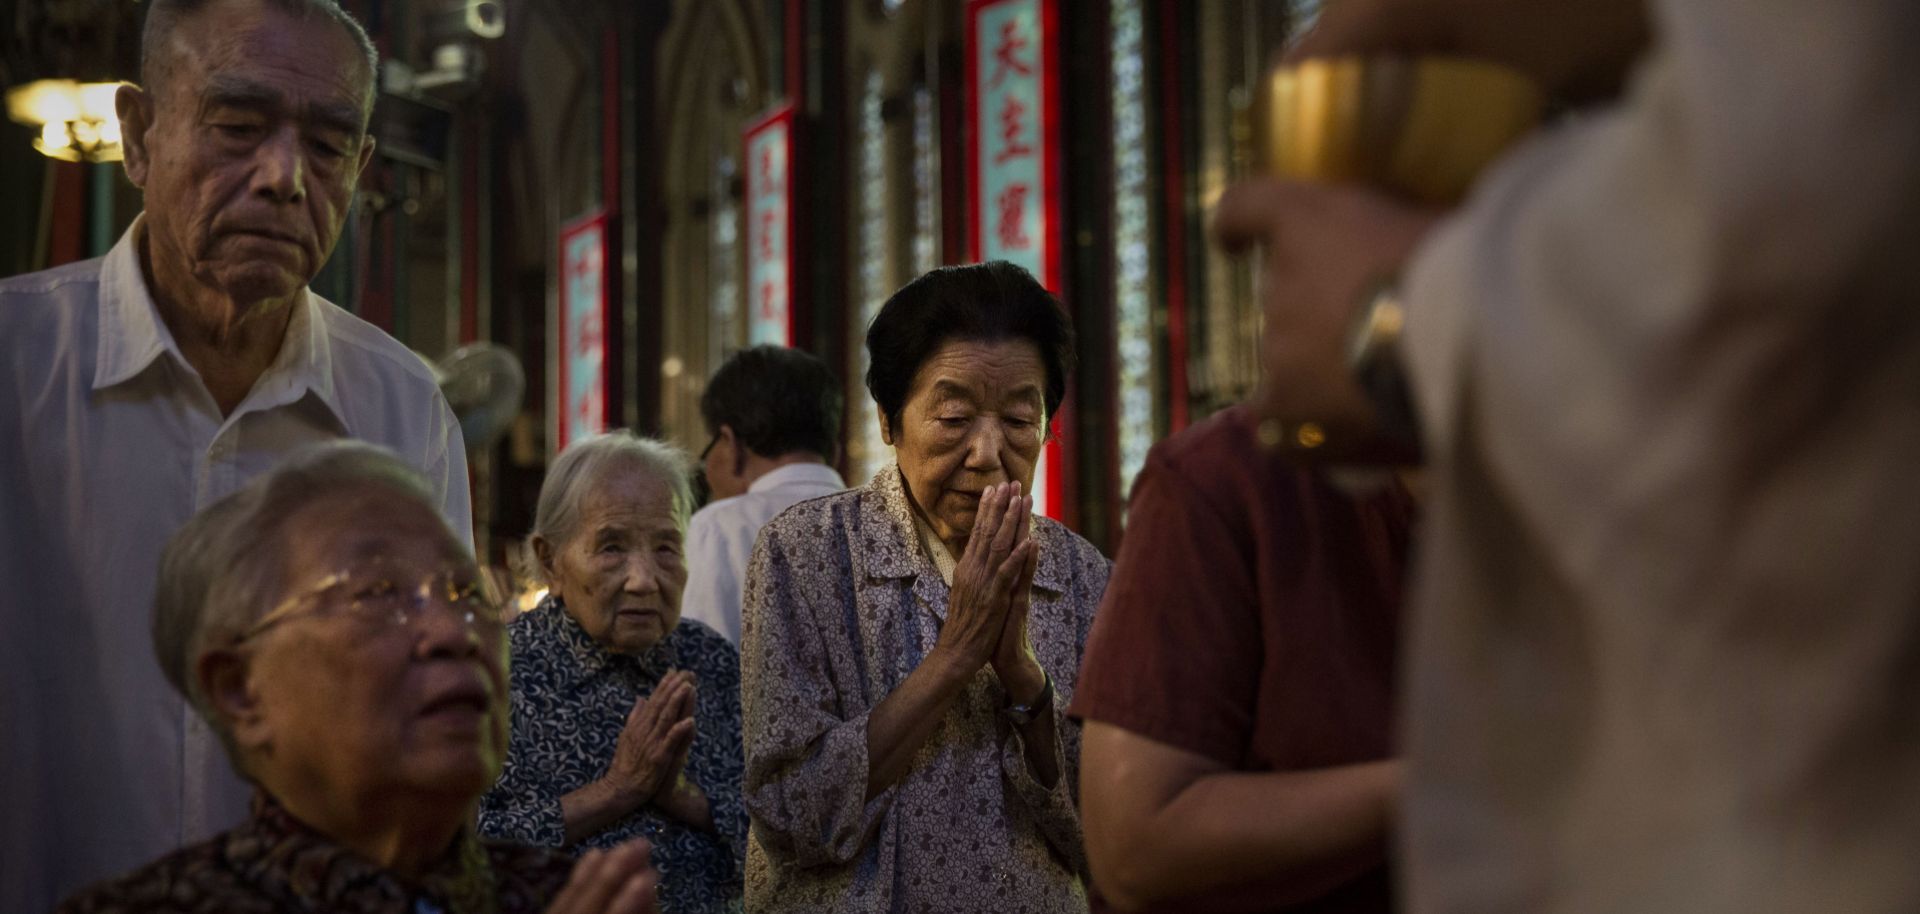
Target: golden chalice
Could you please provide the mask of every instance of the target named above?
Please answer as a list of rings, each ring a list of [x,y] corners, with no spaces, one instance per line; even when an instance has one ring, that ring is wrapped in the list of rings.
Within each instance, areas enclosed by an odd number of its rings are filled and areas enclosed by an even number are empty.
[[[1267,173],[1301,180],[1367,183],[1431,204],[1459,202],[1484,167],[1539,123],[1545,95],[1527,76],[1501,65],[1459,57],[1346,56],[1306,60],[1270,69],[1257,88],[1253,137],[1259,169]]]
[[[1272,68],[1258,84],[1252,116],[1252,146],[1261,173],[1314,182],[1352,182],[1379,188],[1419,203],[1443,206],[1460,202],[1484,168],[1540,123],[1545,105],[1544,92],[1525,74],[1497,64],[1461,57],[1344,56],[1309,59]],[[1316,459],[1373,465],[1418,463],[1418,446],[1408,427],[1392,432],[1330,429],[1315,421],[1284,422],[1270,417],[1260,424],[1262,446]],[[1379,340],[1398,337],[1401,311],[1396,297],[1369,302],[1356,332],[1349,358],[1358,374],[1372,376]],[[1379,482],[1374,476],[1352,470],[1367,484]],[[1390,401],[1376,396],[1376,406]]]

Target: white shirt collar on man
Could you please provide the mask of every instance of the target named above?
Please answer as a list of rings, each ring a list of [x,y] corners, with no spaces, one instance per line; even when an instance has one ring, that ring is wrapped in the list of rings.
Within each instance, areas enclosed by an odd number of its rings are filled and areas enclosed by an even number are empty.
[[[99,322],[93,390],[100,390],[132,380],[161,356],[168,356],[188,372],[192,371],[171,332],[161,318],[140,271],[137,245],[144,217],[138,217],[124,238],[100,264]],[[235,414],[291,403],[302,393],[312,392],[345,428],[344,413],[336,396],[326,302],[305,288],[293,310],[280,352]]]

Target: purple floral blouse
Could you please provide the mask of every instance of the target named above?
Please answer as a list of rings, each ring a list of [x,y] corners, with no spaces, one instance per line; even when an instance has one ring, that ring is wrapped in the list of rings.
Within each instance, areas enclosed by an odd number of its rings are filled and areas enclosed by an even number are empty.
[[[865,802],[867,714],[903,682],[933,646],[945,617],[949,589],[921,544],[898,470],[890,464],[864,488],[803,502],[766,525],[756,546],[745,590],[742,660],[747,805],[752,817],[747,862],[746,907],[769,914],[806,912],[985,911],[1043,914],[1086,911],[1085,865],[1076,803],[1080,726],[1064,716],[1092,620],[1111,567],[1095,547],[1054,521],[1036,518],[1032,532],[1041,549],[1033,586],[1029,631],[1038,659],[1053,680],[1059,780],[1050,790],[1036,781],[1017,731],[1004,712],[1009,698],[988,667],[959,696],[902,781]]]

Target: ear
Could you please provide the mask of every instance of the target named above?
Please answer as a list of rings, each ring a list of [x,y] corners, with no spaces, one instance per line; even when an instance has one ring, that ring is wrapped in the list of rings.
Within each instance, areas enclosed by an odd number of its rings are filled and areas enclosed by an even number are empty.
[[[722,423],[717,434],[729,449],[732,455],[731,468],[732,475],[737,477],[745,474],[747,455],[747,449],[741,445],[733,429],[728,425]]]
[[[544,537],[537,534],[531,537],[530,541],[535,557],[543,576],[551,588],[551,582],[558,580],[556,564],[557,554],[551,543]]]
[[[131,183],[144,190],[151,163],[148,135],[153,126],[154,102],[152,95],[142,88],[132,84],[124,84],[115,91],[116,114],[121,127],[124,168]]]
[[[376,146],[376,141],[369,128],[363,135],[362,142],[355,173],[356,177],[363,174],[370,163]]]
[[[260,749],[270,742],[270,733],[258,694],[253,689],[246,655],[238,649],[216,649],[202,654],[196,663],[193,672],[202,695],[206,697],[211,712],[223,720],[237,748]]]
[[[883,408],[875,404],[875,416],[879,425],[882,441],[891,447],[894,443],[888,418]]]

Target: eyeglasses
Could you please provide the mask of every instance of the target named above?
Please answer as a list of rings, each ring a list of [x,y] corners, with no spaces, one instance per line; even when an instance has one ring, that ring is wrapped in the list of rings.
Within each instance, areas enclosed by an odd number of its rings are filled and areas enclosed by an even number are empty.
[[[693,491],[695,509],[706,506],[713,494],[706,466],[707,457],[721,439],[721,435],[716,433],[700,453],[691,479]]]
[[[377,560],[326,576],[308,588],[280,602],[234,640],[236,644],[250,640],[275,625],[308,612],[327,612],[349,616],[375,627],[404,629],[425,617],[429,607],[438,603],[468,628],[486,636],[496,635],[504,628],[498,592],[491,579],[470,569],[442,568],[424,577],[410,575],[386,560]]]

